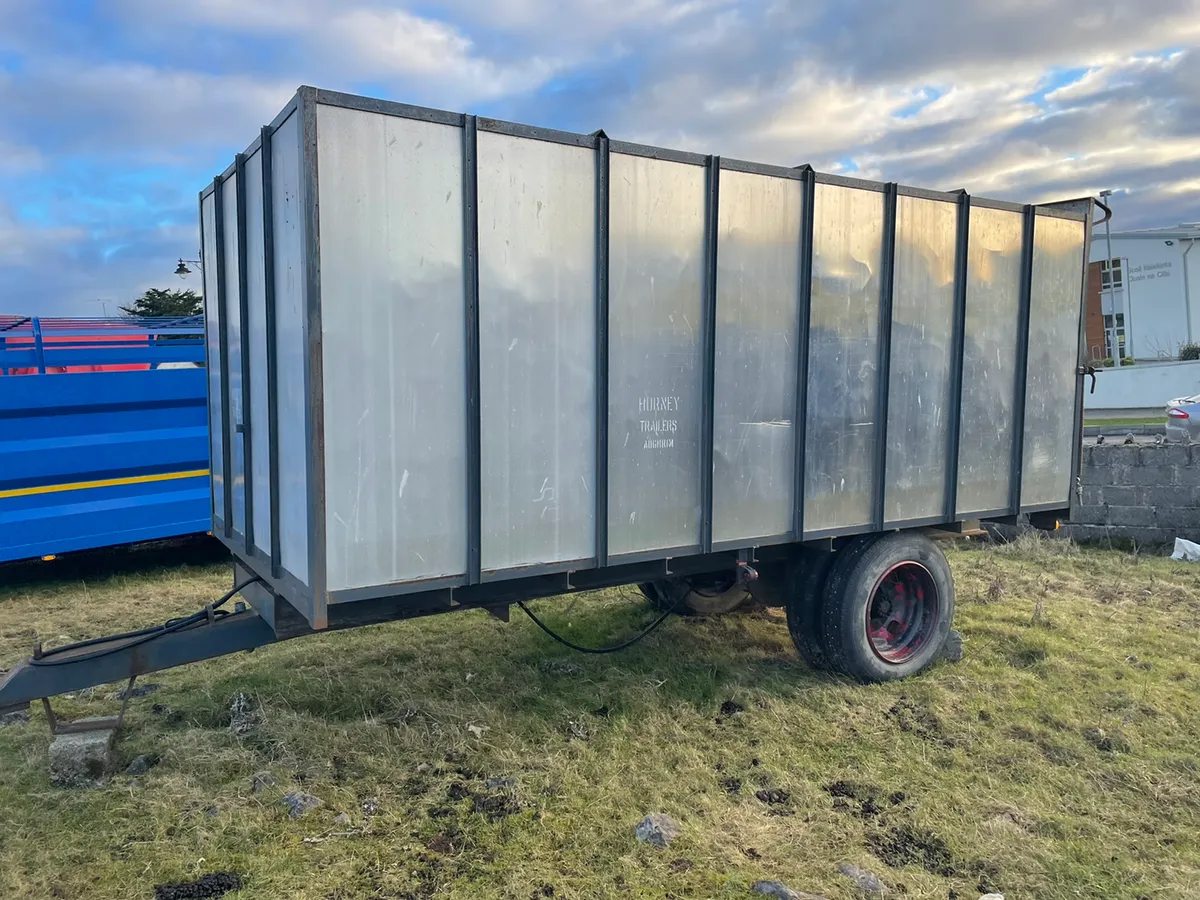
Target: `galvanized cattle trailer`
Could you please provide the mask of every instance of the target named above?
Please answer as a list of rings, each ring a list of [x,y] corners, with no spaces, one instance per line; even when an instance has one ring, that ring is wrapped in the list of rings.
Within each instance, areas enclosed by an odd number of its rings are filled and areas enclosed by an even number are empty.
[[[0,705],[331,628],[474,607],[502,614],[518,600],[610,585],[639,584],[658,607],[718,613],[753,594],[788,607],[791,630],[805,658],[869,681],[901,677],[936,659],[949,627],[954,593],[944,556],[925,532],[1026,513],[1037,523],[1065,516],[1078,475],[1084,369],[1081,313],[1092,200],[1029,206],[683,152],[304,88],[201,197],[212,452],[213,529],[235,556],[235,581],[253,607],[83,648],[48,652],[10,675]]]

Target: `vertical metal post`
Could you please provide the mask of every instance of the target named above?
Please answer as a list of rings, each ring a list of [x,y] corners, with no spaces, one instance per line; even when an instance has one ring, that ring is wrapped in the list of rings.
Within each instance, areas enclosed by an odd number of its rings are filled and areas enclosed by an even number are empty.
[[[957,499],[960,446],[961,442],[961,420],[967,291],[968,253],[969,249],[970,195],[961,190],[958,197],[957,223],[954,280],[954,299],[950,369],[950,384],[948,434],[946,453],[945,519],[953,522],[957,516]]]
[[[810,166],[805,166],[802,183],[802,197],[798,299],[796,392],[794,426],[794,454],[793,477],[794,481],[793,540],[800,541],[803,536],[805,493],[805,458],[807,423],[808,368],[813,266],[813,236],[815,209],[815,174]]]
[[[238,309],[240,326],[241,412],[241,421],[237,423],[237,429],[240,433],[243,450],[243,502],[245,519],[243,533],[245,553],[252,556],[254,544],[253,520],[252,447],[253,443],[251,405],[250,344],[247,243],[246,172],[246,155],[239,152],[235,157],[235,168],[237,180],[236,217],[238,257]]]
[[[882,250],[877,372],[875,472],[873,499],[873,520],[876,531],[882,530],[884,525],[887,476],[887,456],[892,317],[895,258],[895,246],[898,188],[897,183],[890,183],[885,187]]]
[[[1104,330],[1107,354],[1114,360],[1114,366],[1118,367],[1122,365],[1119,336],[1117,330],[1117,314],[1115,290],[1115,273],[1112,266],[1113,259],[1111,242],[1110,215],[1105,219],[1107,257],[1101,269],[1102,274],[1107,268],[1109,279],[1107,312],[1111,317],[1111,327],[1105,324]],[[1187,303],[1186,281],[1187,273],[1185,260],[1184,270],[1185,284],[1185,312],[1187,316],[1187,329],[1189,342],[1191,333],[1190,304]],[[1127,313],[1124,322],[1124,328],[1126,335],[1126,346],[1129,347],[1129,321]],[[1102,296],[1101,308],[1102,322],[1106,312],[1103,297],[1105,292],[1102,278],[1101,290]],[[1109,200],[1112,190],[1102,190],[1099,196],[1104,200]],[[1127,297],[1128,291],[1123,265],[1123,292]],[[1090,231],[1090,213],[1088,230]]]
[[[711,553],[713,538],[713,448],[714,440],[717,283],[720,168],[720,156],[710,156],[708,160],[707,205],[705,231],[705,276],[703,292],[702,418],[701,427],[701,505],[702,515],[700,535],[701,552]]]
[[[1027,204],[1024,209],[1017,343],[1013,421],[1014,432],[1012,451],[1009,509],[1010,515],[1017,515],[1020,510],[1023,462],[1024,430],[1028,366],[1033,254],[1036,219],[1036,207]]]
[[[38,374],[46,374],[44,346],[41,326],[40,317],[33,317],[31,323],[34,345],[35,364]]]
[[[602,568],[608,565],[608,432],[609,402],[608,371],[609,258],[609,185],[610,159],[609,138],[601,131],[596,134],[596,351],[596,461],[595,486],[595,529],[597,566]]]
[[[270,537],[269,546],[271,574],[277,579],[281,573],[281,529],[279,519],[278,375],[277,368],[277,339],[275,299],[275,258],[274,249],[272,128],[268,125],[261,129],[262,207],[263,233],[263,266],[264,278],[268,455]]]
[[[312,605],[310,619],[313,629],[321,630],[328,626],[328,567],[326,473],[324,416],[323,345],[319,197],[319,152],[317,110],[317,90],[304,86],[298,93],[298,112],[300,116],[299,149],[301,164],[301,188],[304,237],[304,296],[305,386],[307,394],[306,467],[309,488],[308,561]]]
[[[206,278],[203,271],[203,266],[207,261],[203,206],[203,190],[198,194],[198,220],[200,224],[200,246],[199,259],[201,263],[202,325],[203,325],[202,339],[205,371],[206,423],[208,434],[208,454],[210,458],[210,497],[211,517],[215,521],[217,510],[211,487],[212,451],[212,382],[211,375],[217,362],[212,358],[208,337],[209,329],[213,323],[208,313],[215,299],[209,296]]]
[[[481,580],[481,454],[479,322],[478,219],[477,125],[475,116],[467,115],[465,119],[463,132],[464,262],[466,318],[467,462],[468,583],[477,585]]]
[[[1081,295],[1079,301],[1079,319],[1076,374],[1073,414],[1073,430],[1071,480],[1067,504],[1071,507],[1071,495],[1075,496],[1078,503],[1082,504],[1082,444],[1084,421],[1084,385],[1088,354],[1086,339],[1086,314],[1088,291],[1088,270],[1092,237],[1094,207],[1090,199],[1085,203],[1084,238],[1081,254]],[[1126,347],[1129,347],[1128,319],[1126,319]]]
[[[230,413],[228,398],[229,372],[229,354],[227,321],[228,311],[225,274],[224,184],[222,178],[218,175],[213,182],[215,259],[216,263],[215,282],[220,370],[218,382],[220,392],[222,448],[222,479],[223,495],[222,512],[224,536],[228,538],[232,536],[232,490],[231,467],[232,463]]]

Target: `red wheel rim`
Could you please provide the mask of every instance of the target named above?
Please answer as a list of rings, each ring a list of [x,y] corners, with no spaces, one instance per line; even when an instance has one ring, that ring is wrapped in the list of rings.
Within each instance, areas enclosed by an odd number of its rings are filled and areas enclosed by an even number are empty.
[[[938,618],[940,601],[936,583],[928,569],[918,562],[906,561],[892,566],[880,576],[871,592],[866,609],[865,620],[866,635],[873,651],[878,658],[889,664],[901,664],[910,659],[926,646],[934,632]]]

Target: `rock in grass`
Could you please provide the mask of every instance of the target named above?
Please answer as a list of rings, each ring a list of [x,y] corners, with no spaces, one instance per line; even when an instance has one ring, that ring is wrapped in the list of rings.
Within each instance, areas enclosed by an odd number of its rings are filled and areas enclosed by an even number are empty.
[[[289,809],[289,817],[295,819],[323,805],[323,801],[313,795],[303,792],[290,792],[283,797],[281,802]]]
[[[270,772],[265,771],[257,773],[253,776],[251,789],[253,793],[258,793],[269,787],[273,786],[277,783],[275,777]]]
[[[997,893],[988,893],[988,894],[980,896],[979,900],[1005,900],[1004,895]]]
[[[142,754],[133,759],[126,769],[126,774],[133,776],[138,776],[143,775],[160,762],[160,757],[155,754]]]
[[[230,704],[230,729],[236,736],[243,736],[254,730],[262,721],[261,712],[247,694],[239,691],[232,698]]]
[[[843,863],[838,866],[838,871],[853,882],[863,891],[867,893],[882,896],[886,890],[883,882],[873,873],[850,863]]]
[[[663,814],[649,814],[636,826],[635,833],[637,840],[659,847],[665,847],[680,834],[680,826],[672,818]]]
[[[106,699],[112,701],[123,701],[127,699],[135,699],[147,696],[161,689],[162,685],[158,683],[148,683],[144,684],[136,684],[131,688],[126,688],[107,694]]]
[[[958,662],[962,660],[963,656],[963,640],[962,635],[959,631],[951,630],[948,635],[941,654],[944,659],[953,662]]]
[[[11,711],[0,716],[0,728],[12,725],[28,723],[30,720],[30,713],[24,709],[20,709]]]
[[[795,891],[778,881],[756,881],[753,886],[753,891],[778,900],[825,900],[825,898],[807,893]]]

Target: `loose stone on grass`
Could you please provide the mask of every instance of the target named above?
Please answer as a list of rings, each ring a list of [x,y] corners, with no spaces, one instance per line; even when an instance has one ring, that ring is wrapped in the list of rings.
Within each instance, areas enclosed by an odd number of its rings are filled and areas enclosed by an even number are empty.
[[[867,893],[882,896],[885,891],[885,884],[873,873],[850,863],[843,863],[838,866],[838,871],[844,876],[854,882],[859,889]]]
[[[651,844],[658,847],[667,847],[680,833],[681,829],[677,822],[667,815],[661,814],[649,814],[636,826],[635,835],[638,841]]]
[[[162,688],[162,685],[158,683],[147,683],[145,684],[136,684],[131,688],[124,688],[118,691],[112,692],[106,695],[106,699],[112,701],[123,701],[127,699],[135,699],[144,697],[156,692]]]
[[[963,639],[962,635],[959,631],[953,630],[949,632],[941,653],[942,658],[952,662],[960,662],[963,658]]]
[[[237,736],[245,736],[259,726],[262,722],[262,713],[247,694],[239,691],[232,698],[230,704],[230,731]]]
[[[126,774],[133,776],[139,776],[145,774],[160,762],[160,757],[156,754],[143,754],[134,758],[130,763],[126,769]]]
[[[323,801],[313,795],[303,792],[290,792],[282,797],[282,802],[288,809],[290,818],[298,818],[323,805]]]
[[[11,711],[0,716],[0,728],[12,725],[29,723],[30,719],[30,714],[27,710],[22,709]]]
[[[753,884],[752,889],[759,894],[779,900],[825,900],[824,897],[803,892],[795,891],[778,881],[758,881]]]
[[[265,789],[276,785],[276,779],[270,772],[264,771],[255,774],[252,779],[252,785],[251,787],[252,793],[259,793]]]

